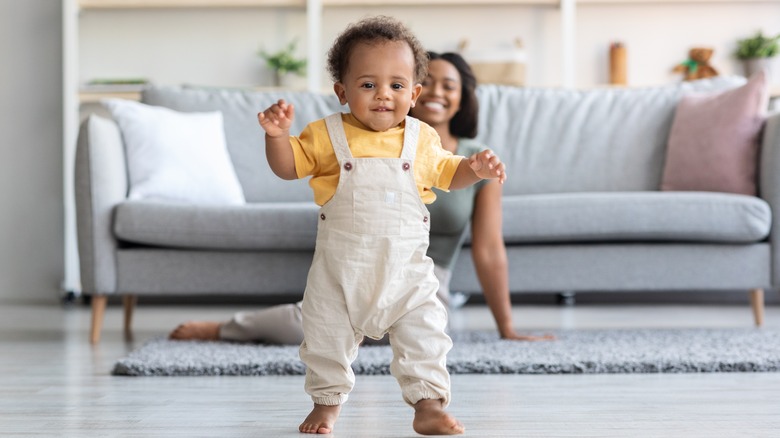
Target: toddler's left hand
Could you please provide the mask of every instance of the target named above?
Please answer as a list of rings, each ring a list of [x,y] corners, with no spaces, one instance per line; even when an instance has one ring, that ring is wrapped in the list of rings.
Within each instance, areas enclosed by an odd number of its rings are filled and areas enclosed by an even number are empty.
[[[505,166],[494,152],[488,149],[475,154],[469,157],[469,166],[479,178],[487,179],[498,178],[499,183],[503,184],[506,179],[506,175]]]

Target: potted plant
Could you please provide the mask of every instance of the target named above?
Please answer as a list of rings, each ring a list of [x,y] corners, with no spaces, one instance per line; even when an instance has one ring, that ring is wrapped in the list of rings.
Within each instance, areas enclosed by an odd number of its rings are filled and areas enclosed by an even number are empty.
[[[279,51],[274,53],[269,53],[261,49],[258,55],[265,60],[267,65],[274,73],[274,86],[278,87],[282,85],[282,81],[285,76],[290,73],[303,76],[306,70],[306,60],[301,58],[296,58],[294,54],[297,44],[297,40],[294,40],[285,47]]]
[[[737,46],[736,57],[742,61],[744,66],[746,76],[748,77],[757,72],[765,68],[769,69],[774,59],[780,52],[780,34],[773,37],[765,36],[760,30],[753,37],[742,39],[737,41]]]

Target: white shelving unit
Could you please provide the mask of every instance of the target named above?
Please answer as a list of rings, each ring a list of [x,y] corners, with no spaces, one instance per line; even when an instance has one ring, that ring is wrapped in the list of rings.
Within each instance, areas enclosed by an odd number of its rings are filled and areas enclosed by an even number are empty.
[[[216,0],[63,0],[71,6],[65,7],[66,21],[73,23],[64,39],[67,41],[65,56],[77,64],[78,50],[78,16],[80,10],[100,10],[177,9],[209,8],[216,9],[243,8],[298,8],[305,9],[307,24],[307,88],[312,91],[321,89],[323,53],[321,36],[323,16],[323,8],[358,6],[370,7],[387,6],[407,6],[411,7],[428,6],[461,6],[476,5],[483,6],[518,5],[560,7],[562,11],[561,25],[563,78],[561,85],[565,87],[573,86],[574,78],[574,56],[576,51],[574,33],[577,0],[226,0],[222,1]],[[82,100],[93,100],[102,93],[114,96],[109,92],[88,91]],[[122,93],[120,97],[127,97],[128,93]]]
[[[80,282],[75,215],[74,180],[74,163],[76,143],[79,125],[79,112],[80,104],[78,78],[78,6],[76,0],[63,0],[63,99],[63,155],[64,225],[64,278],[61,286],[64,292],[79,293],[81,289]]]
[[[63,290],[79,293],[80,289],[76,228],[75,223],[74,174],[75,147],[78,132],[81,104],[96,103],[101,99],[111,97],[137,99],[140,93],[126,90],[112,91],[106,86],[102,90],[82,89],[79,79],[79,16],[83,10],[144,10],[190,8],[300,8],[306,12],[307,56],[307,89],[315,91],[321,90],[323,65],[322,25],[324,8],[359,6],[371,7],[384,6],[454,6],[477,5],[481,6],[502,5],[521,5],[565,8],[566,13],[562,24],[564,41],[562,51],[564,58],[563,86],[572,86],[573,82],[574,26],[576,0],[371,0],[63,0],[63,74],[64,136],[63,145],[65,213],[65,278],[63,284]]]
[[[330,8],[366,7],[440,7],[445,11],[447,7],[460,6],[527,6],[531,8],[546,8],[557,9],[560,44],[546,49],[560,60],[560,77],[558,87],[572,87],[576,85],[578,67],[576,63],[578,54],[576,31],[579,8],[606,6],[624,7],[629,6],[676,6],[733,4],[780,3],[780,0],[63,0],[63,73],[64,137],[63,141],[65,216],[65,277],[63,288],[68,291],[80,291],[75,225],[75,209],[73,191],[73,165],[81,104],[94,103],[105,97],[138,98],[139,93],[130,91],[80,90],[79,23],[82,12],[93,11],[121,11],[136,12],[140,10],[151,11],[169,9],[213,9],[228,10],[232,9],[283,8],[298,10],[305,14],[307,61],[307,76],[306,89],[320,92],[323,81],[323,13]]]

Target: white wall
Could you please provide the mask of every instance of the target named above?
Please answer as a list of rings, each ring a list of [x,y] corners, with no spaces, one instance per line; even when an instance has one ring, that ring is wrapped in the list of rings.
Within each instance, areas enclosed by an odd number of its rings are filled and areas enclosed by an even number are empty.
[[[259,48],[277,49],[293,38],[299,38],[301,55],[306,53],[306,16],[301,8],[85,11],[81,14],[81,79],[85,81],[97,77],[146,77],[159,83],[174,84],[182,82],[211,85],[270,85],[270,77],[256,53]],[[588,87],[607,83],[607,55],[609,43],[614,40],[624,41],[629,49],[629,81],[631,85],[657,85],[680,79],[669,73],[674,65],[686,59],[689,47],[702,45],[715,47],[714,67],[727,74],[742,72],[732,55],[736,39],[751,35],[758,29],[780,34],[780,2],[734,1],[730,2],[641,2],[637,4],[580,4],[577,8],[577,27],[576,86]],[[525,42],[528,59],[528,84],[532,86],[553,86],[562,84],[560,10],[553,6],[492,6],[328,7],[324,8],[322,51],[347,24],[366,15],[381,13],[395,16],[409,25],[427,47],[439,51],[455,51],[460,40],[467,39],[473,49],[509,47],[517,36]],[[323,87],[329,88],[327,75],[323,74]]]
[[[56,302],[60,298],[59,289],[63,274],[62,107],[62,92],[61,3],[56,0],[0,0],[0,116],[0,248],[0,301]]]
[[[628,50],[628,76],[630,85],[656,85],[680,78],[670,73],[671,68],[686,59],[689,48],[698,46],[711,47],[715,49],[711,63],[722,74],[743,74],[742,66],[733,56],[737,39],[751,36],[760,29],[771,35],[780,34],[780,2],[726,2],[694,3],[682,1],[664,5],[642,3],[644,4],[580,5],[578,15],[577,41],[580,48],[577,63],[579,70],[579,85],[584,86],[607,82],[607,48],[611,40],[620,40],[626,43]],[[776,76],[774,82],[776,86],[780,82],[780,77]]]

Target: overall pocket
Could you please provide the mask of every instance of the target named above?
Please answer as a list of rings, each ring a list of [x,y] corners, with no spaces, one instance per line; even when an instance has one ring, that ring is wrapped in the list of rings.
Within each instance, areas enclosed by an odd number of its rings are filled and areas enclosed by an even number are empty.
[[[395,191],[376,191],[362,190],[353,192],[353,229],[354,233],[377,235],[399,235],[401,231],[402,193]]]

